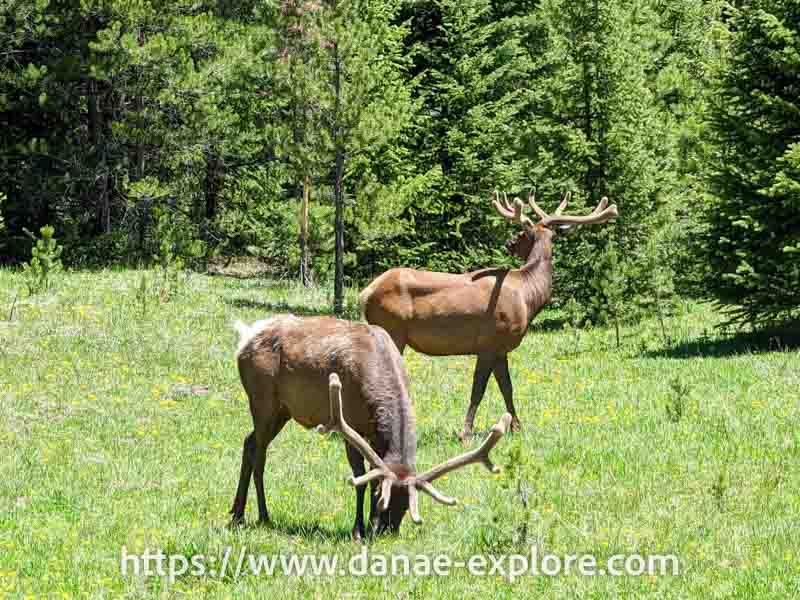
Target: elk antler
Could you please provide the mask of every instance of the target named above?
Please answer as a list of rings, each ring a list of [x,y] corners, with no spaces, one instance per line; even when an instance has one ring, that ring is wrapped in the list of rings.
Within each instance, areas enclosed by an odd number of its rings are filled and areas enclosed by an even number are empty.
[[[528,204],[533,211],[540,219],[539,224],[548,227],[555,225],[578,225],[603,223],[619,215],[616,205],[608,206],[608,197],[603,197],[595,209],[589,215],[579,216],[561,215],[571,198],[571,191],[563,194],[559,206],[552,215],[548,215],[535,201],[536,190],[532,189],[529,193]],[[536,225],[523,213],[523,204],[519,199],[515,199],[513,206],[509,203],[505,192],[501,201],[499,194],[496,190],[493,203],[498,212],[504,217],[527,228],[532,228]]]
[[[495,197],[493,203],[498,212],[504,217],[514,222],[529,228],[534,228],[534,223],[528,217],[523,214],[523,205],[520,199],[516,198],[512,207],[509,203],[506,195],[504,191],[502,202],[500,199],[499,193],[495,190]]]
[[[331,408],[331,422],[327,425],[320,425],[316,428],[317,432],[323,434],[333,431],[341,432],[346,440],[366,458],[373,467],[369,472],[357,478],[351,476],[348,481],[354,486],[360,486],[380,477],[384,478],[382,485],[381,503],[382,510],[388,508],[391,492],[392,483],[397,480],[397,476],[383,461],[364,438],[349,426],[344,419],[342,407],[341,394],[342,385],[337,374],[333,372],[329,377],[329,396]]]
[[[528,203],[534,211],[541,219],[540,224],[546,227],[554,225],[572,225],[595,224],[603,223],[619,215],[616,205],[608,206],[608,197],[603,197],[597,207],[589,215],[579,216],[562,215],[561,213],[566,206],[571,197],[571,193],[567,192],[563,197],[559,206],[552,216],[548,214],[537,205],[535,201],[535,190],[529,194]]]
[[[416,495],[417,489],[426,493],[438,502],[450,506],[457,504],[457,500],[442,494],[430,483],[449,472],[473,463],[481,463],[493,473],[499,472],[499,468],[492,464],[488,454],[508,430],[512,420],[512,415],[506,412],[492,428],[483,443],[476,449],[453,458],[439,465],[420,475],[415,476],[409,487],[409,508],[412,519],[416,524],[422,522],[416,507],[417,502]]]
[[[507,431],[513,418],[509,413],[505,413],[497,424],[492,427],[489,434],[480,447],[451,459],[418,476],[412,476],[402,480],[385,464],[365,439],[346,423],[343,416],[341,397],[341,383],[337,374],[332,373],[329,378],[329,396],[331,404],[331,422],[327,425],[320,425],[315,429],[320,433],[340,431],[350,444],[355,448],[375,467],[364,475],[357,478],[351,476],[348,480],[352,486],[359,486],[382,476],[379,510],[386,510],[389,505],[392,487],[407,487],[409,499],[409,512],[414,523],[419,524],[422,520],[419,514],[417,489],[424,492],[440,503],[451,506],[457,503],[457,499],[442,495],[430,482],[452,471],[470,464],[479,462],[492,472],[498,472],[499,468],[492,464],[488,454]]]

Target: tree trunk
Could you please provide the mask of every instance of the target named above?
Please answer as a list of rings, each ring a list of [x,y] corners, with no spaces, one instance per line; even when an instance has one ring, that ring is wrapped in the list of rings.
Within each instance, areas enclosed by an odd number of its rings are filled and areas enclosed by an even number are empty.
[[[303,187],[302,202],[300,216],[300,277],[302,284],[306,287],[312,286],[312,279],[310,269],[310,261],[308,245],[308,232],[309,208],[311,185],[310,178],[307,174],[304,180]]]
[[[105,141],[103,132],[104,122],[102,107],[98,97],[99,93],[97,81],[90,77],[87,84],[88,125],[90,142],[92,146],[92,153],[95,158],[94,164],[96,180],[100,186],[95,203],[96,229],[98,233],[109,233],[111,229],[110,222],[109,181],[105,147]],[[98,188],[92,186],[93,190]]]
[[[334,313],[340,316],[343,312],[343,286],[344,274],[343,269],[344,247],[344,203],[343,192],[344,154],[343,142],[341,134],[340,112],[341,94],[341,63],[338,48],[338,44],[334,41],[333,46],[335,72],[334,77],[335,97],[334,120],[334,141],[336,154],[335,185],[335,270],[334,293]]]
[[[206,220],[210,222],[215,218],[217,211],[219,190],[220,186],[220,177],[221,163],[216,149],[213,145],[206,151],[205,166],[204,198],[205,204],[203,213]]]

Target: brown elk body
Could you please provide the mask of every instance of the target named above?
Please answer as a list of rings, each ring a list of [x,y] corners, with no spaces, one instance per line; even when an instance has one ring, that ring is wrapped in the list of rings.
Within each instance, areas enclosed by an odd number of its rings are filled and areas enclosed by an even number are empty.
[[[364,537],[363,502],[367,483],[372,483],[370,523],[373,532],[396,531],[408,509],[416,523],[421,521],[417,506],[417,491],[423,491],[439,502],[451,504],[456,501],[437,492],[430,482],[447,472],[476,461],[489,466],[488,453],[509,425],[511,417],[506,415],[480,448],[451,460],[436,469],[420,474],[416,473],[416,431],[415,416],[403,359],[388,334],[380,327],[325,317],[300,318],[288,315],[257,322],[250,327],[237,322],[240,338],[237,360],[241,380],[249,400],[255,430],[245,438],[239,483],[231,512],[235,523],[243,520],[251,475],[255,482],[260,522],[269,521],[263,482],[267,447],[288,421],[293,420],[307,428],[316,428],[322,432],[336,430],[344,434],[347,457],[354,475],[349,481],[356,487],[356,520],[352,531],[355,538]],[[364,458],[372,466],[368,473],[364,466]]]
[[[513,207],[497,196],[493,204],[503,216],[523,226],[523,231],[507,244],[508,251],[526,262],[520,269],[489,268],[463,274],[449,274],[405,268],[394,268],[378,276],[359,296],[363,315],[369,323],[380,325],[388,331],[401,353],[407,345],[419,352],[430,355],[477,355],[470,400],[461,437],[465,440],[471,435],[476,411],[485,391],[490,375],[494,374],[509,412],[512,416],[512,430],[519,430],[520,422],[515,409],[507,355],[521,344],[531,321],[550,300],[552,291],[552,243],[557,231],[581,224],[602,223],[618,215],[617,209],[604,198],[590,215],[577,217],[560,214],[570,197],[566,195],[552,217],[539,208],[532,193],[528,203],[542,220],[535,224],[523,214],[521,201],[517,200]]]

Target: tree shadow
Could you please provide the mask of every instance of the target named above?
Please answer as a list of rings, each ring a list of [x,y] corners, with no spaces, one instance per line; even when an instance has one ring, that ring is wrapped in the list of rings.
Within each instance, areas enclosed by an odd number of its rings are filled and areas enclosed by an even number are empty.
[[[562,331],[566,320],[559,318],[547,318],[539,320],[534,319],[531,323],[528,329],[528,333],[547,332],[555,332]]]
[[[254,279],[274,279],[279,275],[279,271],[269,265],[263,263],[256,259],[243,259],[240,257],[229,257],[220,259],[211,259],[207,264],[205,270],[205,274],[209,276],[243,280]]]
[[[226,272],[208,269],[203,274],[209,277],[215,277],[227,279],[234,279],[244,281],[248,281],[252,280],[263,281],[268,280],[273,273],[268,271],[256,272]]]
[[[293,304],[283,301],[262,301],[239,297],[237,298],[226,298],[224,302],[238,308],[250,308],[262,310],[269,313],[289,313],[300,316],[333,316],[332,308],[328,307],[312,307],[305,305]]]
[[[800,329],[764,330],[752,332],[740,332],[730,336],[702,337],[692,340],[681,342],[669,347],[646,352],[644,356],[652,358],[671,358],[680,359],[698,357],[727,357],[748,354],[754,354],[774,352],[786,352],[800,349]]]
[[[301,304],[294,304],[284,301],[262,301],[239,297],[237,298],[227,298],[223,301],[238,308],[253,308],[262,310],[268,313],[291,314],[298,316],[336,316],[333,311],[332,307],[313,307]],[[361,320],[360,310],[357,306],[347,305],[339,317],[345,319],[356,321]]]

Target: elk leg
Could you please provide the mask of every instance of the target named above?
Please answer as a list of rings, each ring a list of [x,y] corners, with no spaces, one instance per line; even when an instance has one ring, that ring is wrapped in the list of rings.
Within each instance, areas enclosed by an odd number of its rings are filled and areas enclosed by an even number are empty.
[[[364,539],[366,534],[365,529],[363,504],[367,483],[356,487],[356,513],[355,522],[351,534],[353,541],[360,541]],[[358,477],[366,473],[363,457],[359,451],[351,446],[349,443],[345,442],[348,461],[351,467],[354,477]]]
[[[476,412],[485,392],[490,375],[497,357],[495,354],[482,354],[477,357],[473,380],[470,403],[465,419],[464,428],[460,436],[462,442],[467,443],[472,435],[472,429]]]
[[[231,511],[232,519],[231,524],[237,524],[243,522],[249,486],[253,468],[253,460],[255,452],[255,432],[253,431],[245,437],[243,448],[240,475],[236,496]]]
[[[263,481],[267,447],[283,427],[288,420],[288,418],[282,415],[276,415],[274,418],[259,422],[259,424],[264,423],[262,427],[257,426],[255,432],[255,438],[253,462],[253,475],[257,496],[259,519],[260,523],[269,523],[269,515],[267,511]]]
[[[380,496],[380,491],[379,480],[370,481],[370,510],[369,521],[370,535],[373,536],[378,534],[382,531],[381,516],[383,514],[378,505],[378,501]]]
[[[512,416],[511,430],[517,432],[521,430],[521,424],[517,416],[513,402],[513,389],[508,366],[508,359],[507,355],[502,355],[497,359],[493,368],[493,373],[503,396],[507,410]]]

